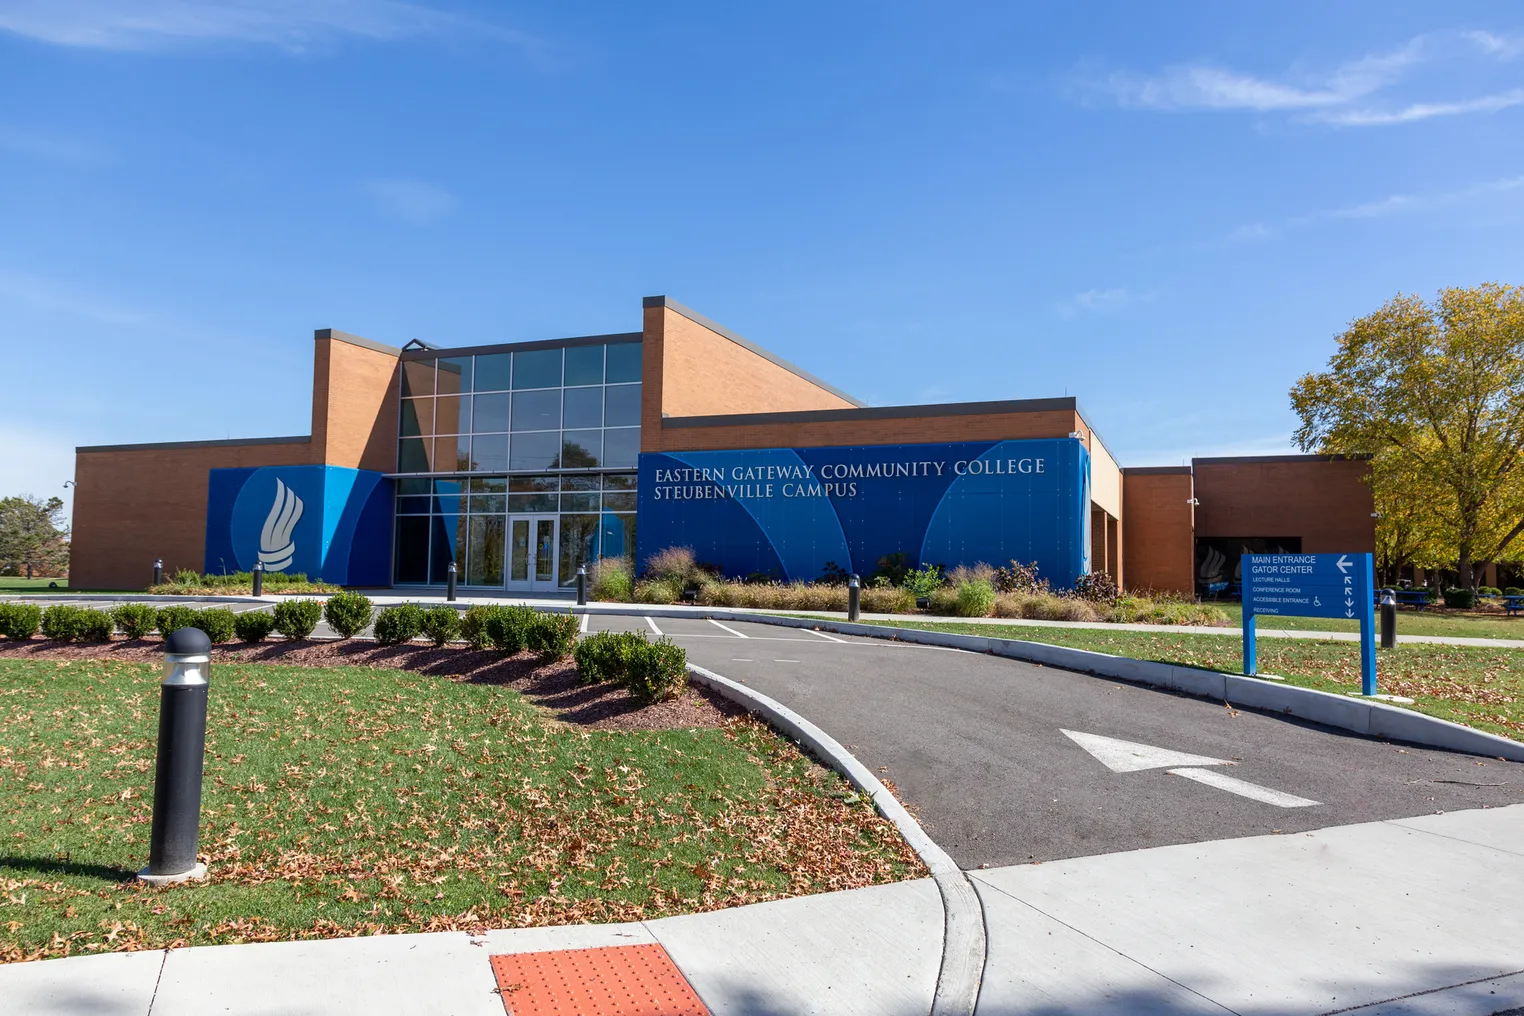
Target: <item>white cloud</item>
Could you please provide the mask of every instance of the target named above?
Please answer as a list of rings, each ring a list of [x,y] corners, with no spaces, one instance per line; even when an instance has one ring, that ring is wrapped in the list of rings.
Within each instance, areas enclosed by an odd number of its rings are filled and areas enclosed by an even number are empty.
[[[1340,105],[1370,94],[1398,79],[1407,68],[1421,58],[1422,39],[1416,39],[1388,54],[1371,55],[1343,65],[1324,75],[1300,75],[1296,82],[1274,81],[1206,64],[1175,65],[1152,77],[1121,73],[1109,77],[1106,87],[1122,106],[1163,110],[1187,110],[1192,109],[1265,111],[1296,110]]]
[[[1309,120],[1341,126],[1384,126],[1411,122],[1443,116],[1494,112],[1524,103],[1524,89],[1513,89],[1502,93],[1456,102],[1417,103],[1392,111],[1357,109],[1322,112],[1308,116]]]
[[[1493,180],[1449,191],[1414,194],[1399,193],[1363,203],[1319,211],[1287,219],[1277,227],[1258,223],[1240,227],[1232,233],[1230,238],[1236,240],[1253,240],[1267,238],[1286,229],[1335,220],[1373,220],[1397,214],[1427,211],[1524,189],[1524,175]]]
[[[275,45],[297,51],[333,36],[355,36],[376,40],[464,31],[524,43],[531,40],[524,34],[481,24],[451,13],[399,0],[8,0],[0,6],[0,29],[52,44],[122,50],[148,49],[168,44],[201,41],[232,41]]]
[[[1086,92],[1106,95],[1122,107],[1163,111],[1241,111],[1290,114],[1293,120],[1345,127],[1381,126],[1415,122],[1446,116],[1492,113],[1524,103],[1524,87],[1478,97],[1446,101],[1416,101],[1387,105],[1375,104],[1380,94],[1407,78],[1419,65],[1484,57],[1503,63],[1524,52],[1524,39],[1478,31],[1435,33],[1415,37],[1391,52],[1368,55],[1321,73],[1293,70],[1279,78],[1258,76],[1204,62],[1173,65],[1151,76],[1121,71],[1087,85]]]
[[[1071,318],[1084,314],[1104,314],[1113,313],[1135,304],[1149,302],[1153,297],[1152,292],[1136,293],[1125,287],[1103,289],[1097,288],[1083,291],[1055,304],[1052,310],[1061,317]]]
[[[402,179],[379,179],[366,182],[362,188],[377,204],[385,212],[415,224],[429,224],[445,217],[453,212],[458,203],[454,196],[444,188],[425,182]]]

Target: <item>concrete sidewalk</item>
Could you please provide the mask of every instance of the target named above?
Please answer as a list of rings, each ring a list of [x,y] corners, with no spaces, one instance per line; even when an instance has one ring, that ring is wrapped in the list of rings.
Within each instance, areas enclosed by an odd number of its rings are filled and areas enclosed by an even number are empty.
[[[1278,1016],[1355,1012],[1365,1016],[1486,1016],[1524,1003],[1524,813],[1524,805],[1331,828],[1313,832],[1189,844],[972,873],[984,905],[989,947],[977,1012],[986,1016],[1025,1014],[1248,1014]],[[0,967],[0,1013],[156,1016],[306,1014],[503,1016],[488,958],[492,954],[652,943],[662,945],[713,1014],[741,1016],[790,1013],[920,1015],[930,1009],[942,942],[942,913],[933,881],[921,880],[635,924],[496,931],[479,938],[453,933],[202,948],[64,959]]]

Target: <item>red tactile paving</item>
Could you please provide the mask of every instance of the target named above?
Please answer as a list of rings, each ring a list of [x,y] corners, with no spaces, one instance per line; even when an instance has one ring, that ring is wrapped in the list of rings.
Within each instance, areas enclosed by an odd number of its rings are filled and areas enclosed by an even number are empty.
[[[489,957],[508,1016],[711,1016],[707,1009],[660,944],[639,945],[498,955]]]

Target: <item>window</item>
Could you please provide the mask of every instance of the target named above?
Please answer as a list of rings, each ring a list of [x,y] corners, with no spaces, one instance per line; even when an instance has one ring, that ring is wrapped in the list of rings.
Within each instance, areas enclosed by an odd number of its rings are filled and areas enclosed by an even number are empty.
[[[604,357],[605,347],[601,345],[593,346],[568,347],[565,352],[565,373],[564,382],[565,386],[598,385],[604,383]]]
[[[584,388],[567,388],[564,392],[563,426],[570,428],[602,427],[603,423],[603,415],[604,387],[586,387]]]
[[[641,372],[642,342],[611,344],[607,348],[605,383],[612,384],[626,382],[637,382],[642,379]]]
[[[605,387],[605,425],[610,427],[629,426],[636,426],[640,425],[641,385],[618,385]]]
[[[547,388],[558,387],[562,384],[562,365],[563,349],[553,348],[513,353],[513,389]]]
[[[641,346],[640,342],[568,346],[410,360],[402,363],[399,402],[397,473],[473,474],[547,470],[588,470],[610,466],[628,470],[638,462],[641,401]]]
[[[511,423],[513,431],[559,429],[561,425],[561,392],[557,389],[514,393],[512,401]]]
[[[475,359],[475,372],[473,390],[479,392],[507,391],[510,387],[511,371],[511,353],[506,353],[478,355]]]

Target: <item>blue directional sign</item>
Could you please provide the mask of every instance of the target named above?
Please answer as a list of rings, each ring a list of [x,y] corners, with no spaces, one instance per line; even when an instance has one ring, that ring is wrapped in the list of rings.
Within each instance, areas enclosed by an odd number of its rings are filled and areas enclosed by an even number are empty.
[[[1259,615],[1289,615],[1360,620],[1363,695],[1376,695],[1376,673],[1372,554],[1351,554],[1287,554],[1243,555],[1241,559],[1245,674],[1255,674],[1255,618]]]

